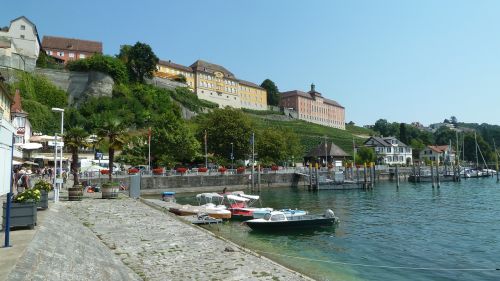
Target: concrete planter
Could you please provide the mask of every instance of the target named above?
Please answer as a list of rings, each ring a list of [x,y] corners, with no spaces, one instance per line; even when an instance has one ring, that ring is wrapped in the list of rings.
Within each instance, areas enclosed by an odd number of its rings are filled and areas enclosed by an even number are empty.
[[[37,201],[36,207],[41,209],[43,210],[47,209],[49,205],[48,202],[48,192],[44,190],[41,190],[41,199],[38,203]]]
[[[81,201],[83,196],[83,186],[79,185],[78,185],[70,188],[68,188],[68,201]]]
[[[34,201],[29,203],[12,203],[10,213],[10,227],[28,227],[31,229],[33,229],[37,222],[37,205]],[[2,229],[6,230],[5,229],[6,217],[6,209],[7,205],[5,201],[3,204],[2,223]]]
[[[102,199],[113,199],[118,198],[119,188],[119,184],[117,183],[106,183],[102,185],[102,191],[101,189],[102,195]]]

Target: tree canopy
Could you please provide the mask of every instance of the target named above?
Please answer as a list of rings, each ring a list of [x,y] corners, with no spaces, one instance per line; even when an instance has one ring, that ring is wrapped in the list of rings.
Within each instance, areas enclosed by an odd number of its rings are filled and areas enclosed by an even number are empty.
[[[152,78],[157,64],[159,60],[155,54],[152,49],[148,44],[137,42],[134,46],[124,45],[121,47],[119,56],[117,57],[124,62],[128,70],[131,80],[136,82],[143,83],[145,78]]]
[[[268,105],[277,106],[279,105],[280,99],[280,94],[278,88],[273,81],[269,79],[266,79],[262,82],[261,87],[265,89],[267,93],[267,101]]]

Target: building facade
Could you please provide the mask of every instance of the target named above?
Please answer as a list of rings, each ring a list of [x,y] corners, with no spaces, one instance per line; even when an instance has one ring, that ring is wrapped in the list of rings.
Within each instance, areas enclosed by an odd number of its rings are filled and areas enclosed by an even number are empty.
[[[345,108],[335,101],[323,97],[321,93],[317,92],[313,83],[309,92],[304,92],[297,90],[290,91],[281,93],[280,106],[286,108],[295,110],[299,119],[309,122],[345,130]]]
[[[14,129],[10,121],[10,109],[12,101],[12,98],[7,91],[6,87],[2,81],[2,79],[0,79],[0,111],[1,115],[0,122],[0,196],[5,194],[10,191],[10,181],[12,174],[11,175],[12,155],[12,145]],[[2,77],[0,74],[0,78]]]
[[[420,160],[429,162],[431,161],[441,163],[453,163],[455,160],[455,152],[451,149],[449,145],[441,145],[439,146],[428,146],[420,152],[419,157]]]
[[[161,60],[158,64],[155,76],[174,80],[179,79],[181,75],[185,78],[187,86],[197,94],[198,98],[216,103],[221,107],[245,108],[257,110],[267,110],[267,93],[263,88],[251,82],[236,78],[234,74],[222,66],[201,60],[198,60],[188,67],[167,61]]]
[[[364,146],[369,147],[374,149],[376,156],[378,164],[408,164],[413,162],[412,153],[412,148],[403,143],[394,137],[371,137],[364,142]]]
[[[36,66],[36,62],[38,58],[40,50],[40,42],[36,27],[30,20],[23,16],[22,16],[11,21],[9,27],[1,28],[0,31],[0,67],[19,69],[24,71],[33,72]]]
[[[42,47],[45,52],[50,56],[54,57],[67,63],[69,61],[87,58],[95,54],[102,54],[102,42],[69,38],[50,36],[44,36],[42,40]]]

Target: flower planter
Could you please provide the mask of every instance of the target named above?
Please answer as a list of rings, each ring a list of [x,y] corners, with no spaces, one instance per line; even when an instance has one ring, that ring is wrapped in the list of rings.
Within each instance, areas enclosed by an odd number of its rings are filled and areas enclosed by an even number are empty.
[[[33,229],[37,222],[37,206],[35,202],[27,202],[23,203],[11,203],[10,216],[10,227],[28,227],[31,229]],[[7,205],[5,201],[3,204],[2,227],[5,231],[6,215],[6,211]]]
[[[102,191],[102,199],[114,199],[118,198],[119,190],[119,184],[117,183],[106,183],[102,185],[101,193]]]
[[[39,202],[37,202],[36,207],[40,209],[44,210],[48,208],[48,192],[44,190],[41,190],[41,197]]]
[[[81,201],[83,196],[83,187],[81,186],[76,186],[68,188],[68,201]]]

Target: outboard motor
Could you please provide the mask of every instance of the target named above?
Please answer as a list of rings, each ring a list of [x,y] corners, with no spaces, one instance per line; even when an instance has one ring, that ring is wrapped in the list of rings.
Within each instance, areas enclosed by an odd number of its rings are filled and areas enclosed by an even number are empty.
[[[325,212],[324,216],[327,218],[334,218],[335,216],[334,212],[330,209],[327,209]]]

